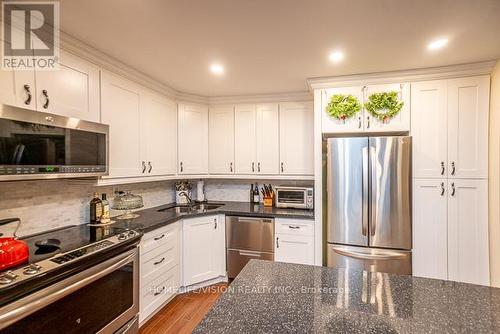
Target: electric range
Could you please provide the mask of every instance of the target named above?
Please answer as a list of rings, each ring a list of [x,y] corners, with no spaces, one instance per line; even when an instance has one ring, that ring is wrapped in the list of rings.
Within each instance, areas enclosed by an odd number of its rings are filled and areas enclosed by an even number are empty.
[[[29,248],[29,260],[24,264],[0,273],[0,319],[4,324],[0,325],[0,333],[23,330],[42,332],[46,332],[46,328],[41,324],[50,322],[55,309],[60,313],[72,308],[69,318],[75,316],[75,320],[64,324],[59,316],[56,327],[50,327],[59,330],[63,328],[71,332],[98,332],[103,328],[114,328],[131,319],[127,318],[115,321],[120,316],[109,314],[109,320],[104,317],[94,318],[99,312],[93,312],[97,306],[91,306],[87,298],[95,298],[94,294],[99,294],[110,304],[100,312],[106,314],[108,308],[113,309],[122,308],[123,317],[135,316],[138,312],[137,294],[138,276],[138,246],[142,233],[122,227],[77,225],[64,228],[23,238]],[[53,247],[39,247],[48,239]],[[111,298],[121,293],[122,298]]]

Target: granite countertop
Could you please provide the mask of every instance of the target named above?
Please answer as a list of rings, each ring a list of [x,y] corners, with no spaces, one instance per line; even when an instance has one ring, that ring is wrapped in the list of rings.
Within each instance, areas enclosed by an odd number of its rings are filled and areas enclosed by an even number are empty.
[[[119,221],[111,226],[118,227],[122,226],[145,233],[175,222],[181,219],[209,215],[219,214],[245,216],[272,218],[278,217],[287,218],[314,219],[314,211],[301,209],[286,209],[271,207],[265,207],[261,204],[255,205],[248,202],[232,202],[210,201],[209,204],[221,204],[219,208],[212,210],[193,212],[183,214],[170,211],[159,211],[177,206],[172,203],[136,212],[141,216],[135,219]]]
[[[370,273],[362,271],[283,263],[255,260],[251,260],[221,296],[193,333],[280,333],[287,332],[299,333],[322,332],[349,333],[483,333],[500,332],[500,289],[462,283],[383,273]]]

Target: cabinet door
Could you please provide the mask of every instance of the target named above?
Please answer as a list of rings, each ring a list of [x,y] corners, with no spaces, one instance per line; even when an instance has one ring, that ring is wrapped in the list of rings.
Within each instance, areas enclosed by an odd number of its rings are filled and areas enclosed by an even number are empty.
[[[256,149],[257,165],[257,173],[264,174],[279,174],[279,111],[278,104],[259,104],[256,108],[257,116],[256,139],[257,151]]]
[[[215,174],[234,174],[234,105],[220,105],[218,106],[211,106],[209,113],[209,172]]]
[[[439,178],[446,177],[447,157],[447,84],[446,80],[439,80],[435,81],[412,83],[411,94],[411,108],[412,112],[411,133],[413,137],[413,173],[414,177],[430,178],[434,177]]]
[[[489,285],[489,249],[488,226],[488,185],[487,180],[477,180],[449,179],[448,214],[448,278],[451,280],[474,284]]]
[[[475,77],[455,79],[448,81],[448,172],[449,177],[466,178],[487,178],[488,174],[488,126],[489,104],[490,76],[481,76]]]
[[[310,236],[302,236],[282,234],[276,234],[275,245],[275,261],[293,263],[314,265],[314,237]]]
[[[349,133],[362,132],[364,119],[363,114],[363,86],[356,86],[354,87],[348,87],[325,89],[322,95],[322,133]],[[326,106],[330,103],[332,96],[337,94],[346,95],[351,95],[357,98],[361,106],[361,110],[353,117],[344,121],[331,117],[326,111]]]
[[[139,86],[125,79],[103,71],[101,79],[102,98],[101,102],[102,110],[102,122],[110,125],[109,134],[109,165],[110,177],[122,177],[139,176],[142,172],[142,167],[140,163],[140,95],[141,90]]]
[[[18,71],[11,69],[0,69],[0,103],[25,108],[36,110],[36,97],[35,76],[35,72],[32,70],[22,70]],[[1,41],[2,44],[7,42]],[[7,50],[5,47],[3,50]]]
[[[194,284],[218,277],[220,274],[221,265],[220,252],[220,248],[224,246],[224,242],[220,237],[219,229],[223,228],[217,216],[207,216],[197,218],[187,219],[183,221],[183,274],[184,287]]]
[[[246,105],[235,105],[235,174],[252,174],[256,172],[256,117],[256,106],[252,104]]]
[[[366,109],[364,113],[365,118],[364,125],[365,131],[372,132],[406,131],[410,131],[410,83],[402,83],[400,84],[394,84],[372,85],[365,87],[364,102],[368,102],[368,99],[371,94],[384,92],[397,91],[399,95],[399,98],[404,104],[399,113],[394,117],[384,122],[379,120],[372,116]]]
[[[208,106],[189,104],[179,104],[178,140],[179,174],[208,174]]]
[[[82,59],[61,50],[59,64],[59,69],[54,71],[36,71],[36,84],[37,110],[95,122],[100,122],[99,99],[99,68]]]
[[[314,148],[313,141],[313,114],[312,103],[308,102],[298,103],[289,102],[280,104],[280,174],[312,175],[314,166],[313,155]]]
[[[413,188],[413,253],[412,257],[413,275],[446,280],[448,277],[448,268],[447,259],[448,255],[447,240],[447,205],[448,187],[446,179],[414,179]]]
[[[159,95],[148,93],[144,93],[141,100],[140,116],[141,120],[141,163],[147,165],[143,175],[172,175],[176,173],[177,161],[177,111],[175,102]]]

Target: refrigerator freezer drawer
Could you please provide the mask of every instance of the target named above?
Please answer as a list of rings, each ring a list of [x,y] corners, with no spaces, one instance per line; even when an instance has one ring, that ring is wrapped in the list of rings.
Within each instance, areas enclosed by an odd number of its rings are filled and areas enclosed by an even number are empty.
[[[243,268],[251,259],[255,259],[266,260],[274,261],[274,253],[266,253],[258,252],[243,250],[239,250],[227,249],[227,274],[229,278],[235,278],[238,274]]]
[[[411,251],[390,250],[384,249],[360,247],[346,246],[342,245],[328,244],[327,257],[327,263],[328,267],[336,267],[357,269],[372,272],[382,272],[399,274],[412,275],[412,270]]]

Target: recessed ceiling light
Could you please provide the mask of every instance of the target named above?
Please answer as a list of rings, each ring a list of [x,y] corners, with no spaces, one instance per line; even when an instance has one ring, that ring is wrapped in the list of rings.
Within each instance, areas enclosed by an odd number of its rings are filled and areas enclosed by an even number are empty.
[[[329,60],[335,63],[337,63],[344,59],[344,53],[340,51],[335,51],[329,54]]]
[[[210,67],[210,71],[214,74],[218,75],[222,75],[224,72],[224,67],[222,65],[218,64],[212,64]]]
[[[427,45],[428,50],[437,50],[442,48],[446,46],[447,45],[449,40],[446,38],[440,38],[432,41]]]

